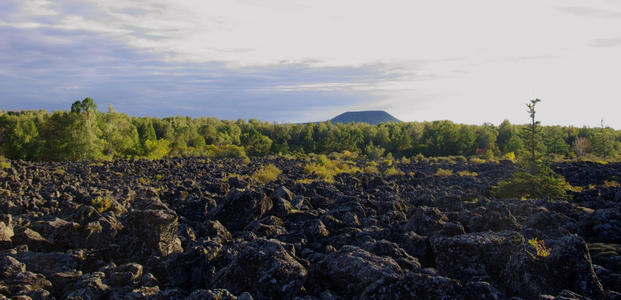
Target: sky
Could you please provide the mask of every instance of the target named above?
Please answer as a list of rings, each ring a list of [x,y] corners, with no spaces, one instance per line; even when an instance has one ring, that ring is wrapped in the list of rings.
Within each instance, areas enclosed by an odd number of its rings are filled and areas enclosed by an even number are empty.
[[[222,119],[254,118],[272,122],[303,122],[327,120],[345,111],[385,110],[403,121],[450,120],[465,124],[499,123],[506,119],[519,124],[529,122],[525,104],[531,99],[542,98],[537,108],[537,118],[547,125],[599,126],[602,119],[605,125],[621,129],[621,0],[532,0],[510,1],[486,0],[441,0],[435,1],[303,0],[141,0],[1,0],[0,5],[0,110],[39,109],[67,111],[75,100],[91,97],[104,112],[110,104],[117,111],[137,116],[213,116]]]

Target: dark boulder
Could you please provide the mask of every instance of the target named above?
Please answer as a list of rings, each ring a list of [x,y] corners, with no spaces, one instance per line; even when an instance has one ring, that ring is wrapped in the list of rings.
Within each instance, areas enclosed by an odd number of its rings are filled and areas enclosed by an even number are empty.
[[[178,236],[178,218],[174,212],[165,210],[133,210],[128,215],[129,236],[127,241],[130,251],[141,253],[146,251],[158,256],[166,256],[176,252],[182,252],[181,242]]]
[[[242,229],[251,222],[261,218],[273,207],[273,201],[262,192],[255,190],[232,190],[227,196],[209,215],[212,220],[218,220],[228,229],[232,231],[237,231]]]
[[[308,272],[305,267],[298,262],[293,254],[279,241],[260,238],[250,242],[246,242],[236,245],[238,251],[226,266],[217,272],[212,286],[224,288],[234,293],[249,292],[261,299],[289,299],[300,294],[303,285]]]
[[[398,299],[463,299],[463,290],[461,284],[456,280],[445,277],[415,272],[408,272],[401,278],[388,277],[380,279],[368,285],[361,295],[359,299],[385,299],[387,300]]]
[[[536,249],[529,245],[523,245],[510,259],[501,275],[505,282],[506,289],[512,294],[528,298],[537,297],[543,294],[550,294],[555,295],[564,290],[569,290],[594,299],[605,299],[603,288],[594,271],[587,246],[583,239],[575,235],[569,235],[557,240],[546,240],[546,246],[551,249],[548,256],[537,255]]]
[[[368,286],[374,282],[386,278],[399,279],[403,274],[402,270],[395,260],[389,257],[381,257],[354,246],[344,246],[336,252],[328,254],[322,260],[318,262],[313,270],[314,275],[326,286],[335,290],[341,291],[350,295],[359,295]]]
[[[413,231],[419,234],[426,235],[431,235],[442,229],[444,224],[445,224],[449,221],[446,215],[436,207],[431,207],[423,206],[421,207],[417,207],[415,212],[409,219],[408,223],[405,225],[405,229],[409,231]]]
[[[432,246],[435,254],[437,267],[441,274],[445,276],[462,280],[469,281],[478,278],[486,281],[492,279],[497,278],[513,254],[525,241],[524,237],[518,233],[513,231],[500,231],[502,232],[470,233],[449,237],[437,237],[432,240]]]

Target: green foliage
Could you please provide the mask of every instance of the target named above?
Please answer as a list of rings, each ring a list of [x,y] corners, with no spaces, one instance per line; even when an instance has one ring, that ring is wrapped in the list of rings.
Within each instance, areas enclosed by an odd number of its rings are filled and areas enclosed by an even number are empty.
[[[273,164],[269,164],[267,165],[262,167],[254,172],[251,176],[251,177],[260,182],[264,184],[266,184],[272,181],[277,179],[277,177],[283,172]]]
[[[331,160],[325,155],[320,155],[316,157],[314,162],[309,163],[305,166],[303,170],[305,174],[312,175],[320,179],[328,182],[332,182],[337,174],[347,173],[351,174],[362,171],[352,162],[348,161]]]
[[[465,170],[457,172],[457,175],[462,176],[467,176],[474,177],[478,176],[478,173],[476,172],[472,172]]]
[[[536,256],[539,257],[544,258],[550,255],[551,249],[546,247],[545,242],[542,240],[538,240],[535,236],[535,238],[530,239],[527,241],[530,246],[534,248]]]
[[[329,122],[298,124],[277,124],[252,120],[227,121],[210,118],[168,117],[164,118],[132,117],[116,112],[111,108],[106,112],[100,112],[91,97],[72,103],[70,110],[50,113],[43,111],[28,111],[0,113],[0,153],[11,159],[42,160],[95,160],[125,158],[155,158],[185,156],[237,157],[260,156],[275,154],[302,156],[310,153],[329,154],[332,160],[356,160],[359,153],[373,160],[379,160],[385,155],[393,155],[395,163],[408,156],[415,161],[424,161],[426,157],[450,156],[459,157],[478,155],[488,159],[512,152],[520,156],[532,156],[534,144],[535,160],[540,160],[552,154],[567,158],[575,157],[582,158],[589,154],[596,155],[598,159],[611,160],[619,159],[621,133],[610,128],[542,127],[538,124],[514,125],[504,120],[499,126],[484,124],[480,126],[457,124],[449,121],[418,122],[381,124],[376,126],[362,123],[333,124]]]
[[[376,160],[380,158],[381,158],[385,151],[385,149],[379,146],[374,145],[371,141],[371,143],[365,147],[365,152],[368,158],[372,160]]]
[[[444,169],[440,168],[438,168],[435,173],[434,175],[436,176],[440,176],[444,177],[453,175],[453,171],[451,170]]]
[[[386,169],[384,172],[384,174],[388,176],[399,175],[404,175],[404,173],[398,169],[394,167],[393,167]]]
[[[8,162],[4,156],[0,155],[0,170],[3,169],[11,168],[11,164]]]
[[[536,99],[527,104],[531,121],[530,125],[523,131],[529,153],[521,157],[518,163],[518,171],[514,172],[510,178],[502,181],[492,188],[492,192],[496,197],[505,198],[517,198],[521,197],[532,198],[545,199],[568,198],[567,191],[573,188],[566,182],[564,178],[556,173],[548,166],[546,162],[542,161],[540,149],[541,141],[539,122],[535,120],[535,105],[542,100]]]
[[[98,197],[91,199],[91,204],[98,212],[102,213],[106,211],[110,210],[111,206],[112,206],[112,202],[109,197],[108,195],[102,197]]]
[[[546,168],[534,174],[524,171],[520,171],[513,173],[509,179],[501,181],[492,188],[492,194],[500,198],[521,198],[523,197],[533,199],[547,199],[568,198],[567,191],[572,189],[571,185],[565,181],[563,177]]]
[[[161,139],[163,140],[152,141],[150,140],[145,140],[145,147],[144,145],[145,152],[144,157],[150,159],[155,159],[153,160],[161,159],[167,155],[170,151],[170,141]]]

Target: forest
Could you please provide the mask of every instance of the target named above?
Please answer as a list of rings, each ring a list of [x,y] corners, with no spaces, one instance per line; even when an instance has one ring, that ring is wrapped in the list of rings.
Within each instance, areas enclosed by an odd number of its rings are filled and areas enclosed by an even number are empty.
[[[364,123],[334,124],[327,122],[296,124],[280,124],[260,121],[255,119],[230,121],[204,117],[196,118],[178,116],[161,118],[128,116],[109,107],[107,112],[100,112],[91,97],[74,103],[69,111],[56,111],[49,113],[44,110],[0,112],[0,154],[10,159],[42,161],[109,160],[120,158],[136,158],[159,159],[165,157],[205,156],[210,157],[243,157],[276,154],[284,155],[325,154],[344,151],[355,152],[374,158],[385,156],[406,157],[421,155],[426,157],[445,156],[475,156],[485,159],[512,158],[524,152],[524,137],[521,132],[526,125],[512,124],[507,120],[498,125],[487,123],[480,125],[457,124],[447,120],[424,122],[385,123],[378,125],[369,125]],[[540,151],[553,159],[593,159],[609,161],[619,160],[621,151],[621,131],[608,127],[594,127],[542,126]]]

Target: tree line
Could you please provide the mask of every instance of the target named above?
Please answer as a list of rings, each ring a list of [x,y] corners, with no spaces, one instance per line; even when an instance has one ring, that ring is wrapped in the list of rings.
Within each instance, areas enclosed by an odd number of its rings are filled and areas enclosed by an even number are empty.
[[[43,111],[0,112],[0,154],[12,159],[37,160],[100,160],[122,158],[146,158],[155,159],[174,156],[200,156],[233,157],[258,156],[273,154],[292,154],[325,153],[348,151],[374,156],[390,154],[395,157],[408,157],[420,154],[425,156],[476,155],[488,158],[525,154],[528,142],[523,133],[526,126],[513,124],[506,120],[500,124],[464,125],[447,121],[388,123],[373,125],[363,123],[335,124],[328,122],[297,124],[280,124],[260,121],[255,119],[230,121],[213,118],[168,117],[164,118],[135,117],[120,113],[109,107],[108,112],[100,112],[91,97],[72,104],[70,111],[57,111],[50,113]],[[608,127],[599,128],[556,126],[542,126],[540,151],[556,158],[576,158],[594,156],[609,160],[619,159],[621,151],[621,132]]]

